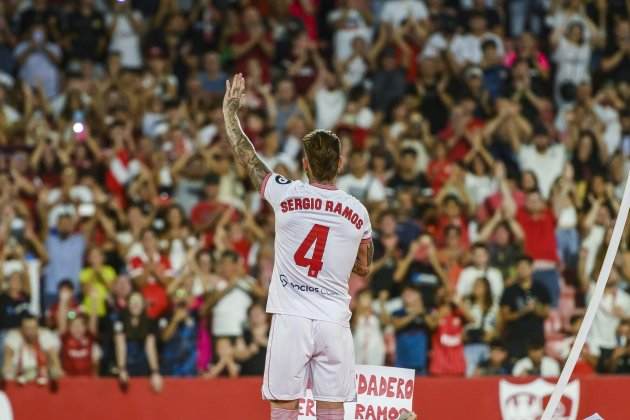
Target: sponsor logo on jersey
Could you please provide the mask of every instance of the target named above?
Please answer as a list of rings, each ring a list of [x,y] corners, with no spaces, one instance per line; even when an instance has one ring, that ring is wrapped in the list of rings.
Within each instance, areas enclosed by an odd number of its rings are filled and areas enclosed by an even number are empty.
[[[300,293],[317,293],[323,295],[336,295],[336,292],[322,287],[302,284],[296,283],[288,279],[286,275],[280,273],[279,277],[281,283],[284,288],[289,287],[294,291]]]
[[[540,418],[554,388],[554,384],[548,382],[543,379],[539,378],[531,382],[523,384],[517,384],[509,382],[505,380],[501,380],[499,384],[499,395],[501,412],[503,420],[527,420]],[[563,420],[577,420],[580,391],[580,386],[579,381],[573,380],[567,387],[553,417],[554,419]]]

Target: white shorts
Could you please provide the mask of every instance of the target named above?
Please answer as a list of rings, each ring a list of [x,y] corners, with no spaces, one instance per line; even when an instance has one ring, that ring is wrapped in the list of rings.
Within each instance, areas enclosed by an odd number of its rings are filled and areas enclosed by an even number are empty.
[[[312,384],[313,396],[315,400],[334,402],[356,401],[355,371],[353,342],[350,328],[329,322],[288,315],[274,314],[270,328],[262,390],[263,399],[288,401],[304,398],[308,382]]]

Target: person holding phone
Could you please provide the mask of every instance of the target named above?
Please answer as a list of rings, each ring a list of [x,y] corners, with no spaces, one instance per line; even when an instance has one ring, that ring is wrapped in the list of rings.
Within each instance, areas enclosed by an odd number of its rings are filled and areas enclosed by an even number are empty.
[[[15,47],[14,54],[18,62],[19,70],[19,78],[33,88],[41,88],[47,98],[52,98],[59,94],[61,89],[61,84],[59,67],[62,57],[62,51],[60,45],[48,40],[48,34],[45,26],[37,24],[32,26],[30,32],[30,36],[26,38]]]

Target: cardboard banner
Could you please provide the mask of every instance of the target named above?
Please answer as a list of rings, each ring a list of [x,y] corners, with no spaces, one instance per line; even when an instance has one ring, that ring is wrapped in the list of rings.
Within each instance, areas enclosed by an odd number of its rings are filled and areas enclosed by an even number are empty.
[[[414,370],[379,366],[357,365],[356,370],[357,402],[345,403],[345,420],[397,420],[401,413],[412,411],[415,374]],[[299,412],[299,420],[316,420],[315,402],[310,389],[308,388],[306,398],[300,399]]]

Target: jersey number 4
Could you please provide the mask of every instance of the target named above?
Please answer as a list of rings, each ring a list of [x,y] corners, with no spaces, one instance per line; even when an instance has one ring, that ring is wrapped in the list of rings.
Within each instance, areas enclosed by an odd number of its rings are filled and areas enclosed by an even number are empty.
[[[321,270],[323,265],[322,259],[326,244],[329,231],[329,227],[317,224],[315,224],[305,238],[294,254],[294,260],[297,265],[303,267],[308,267],[308,276],[316,278]],[[306,256],[307,254],[314,244],[314,249],[310,258]]]

